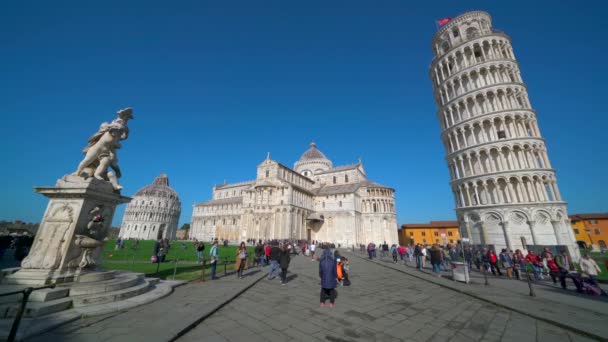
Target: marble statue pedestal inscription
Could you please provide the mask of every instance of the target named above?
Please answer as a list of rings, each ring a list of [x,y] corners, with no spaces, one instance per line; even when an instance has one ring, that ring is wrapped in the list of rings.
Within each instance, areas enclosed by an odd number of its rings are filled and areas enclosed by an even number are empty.
[[[76,280],[82,274],[96,270],[100,262],[104,239],[112,221],[116,205],[129,202],[130,198],[121,196],[111,183],[91,177],[85,178],[75,175],[67,175],[57,181],[56,187],[37,187],[35,191],[49,198],[49,203],[29,254],[23,261],[19,271],[2,279],[4,284],[21,284],[34,285],[69,282]]]

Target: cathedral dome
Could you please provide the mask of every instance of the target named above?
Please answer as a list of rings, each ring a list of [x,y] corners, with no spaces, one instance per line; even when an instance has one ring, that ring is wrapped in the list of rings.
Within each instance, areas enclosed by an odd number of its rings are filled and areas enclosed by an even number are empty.
[[[326,156],[319,150],[314,142],[310,144],[310,148],[301,156],[300,161],[305,161],[315,159],[325,159],[327,160]]]
[[[310,146],[308,150],[304,152],[298,161],[295,163],[294,168],[295,171],[307,177],[312,178],[313,174],[331,169],[333,166],[332,162],[319,150],[314,142],[309,145]]]

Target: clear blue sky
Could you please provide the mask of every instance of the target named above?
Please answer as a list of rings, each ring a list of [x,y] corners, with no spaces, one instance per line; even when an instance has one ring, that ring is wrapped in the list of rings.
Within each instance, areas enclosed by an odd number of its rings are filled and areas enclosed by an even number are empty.
[[[270,150],[273,159],[292,166],[314,138],[321,150],[338,165],[355,162],[361,155],[370,179],[396,188],[399,223],[455,218],[453,201],[428,70],[432,59],[431,44],[436,19],[480,8],[493,14],[494,26],[510,35],[553,163],[570,213],[608,211],[606,115],[608,31],[606,2],[540,1],[451,1],[108,1],[5,1],[0,7],[0,111],[2,118],[0,219],[39,221],[48,202],[31,187],[55,184],[56,179],[75,170],[88,137],[119,108],[134,107],[135,120],[130,123],[131,135],[119,153],[125,195],[131,195],[164,171],[183,201],[181,223],[190,222],[193,203],[208,200],[213,184],[254,179],[256,168]],[[120,224],[124,207],[118,210],[113,224]]]

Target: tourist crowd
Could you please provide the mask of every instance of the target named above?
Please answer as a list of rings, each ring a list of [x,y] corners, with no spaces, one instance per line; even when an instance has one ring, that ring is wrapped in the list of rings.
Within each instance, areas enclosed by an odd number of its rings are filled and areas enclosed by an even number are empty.
[[[607,295],[605,291],[601,289],[597,279],[598,275],[602,270],[588,253],[584,253],[582,258],[578,264],[574,263],[565,249],[554,255],[550,248],[544,248],[541,253],[537,253],[533,249],[529,249],[525,255],[520,248],[514,251],[503,249],[498,254],[492,247],[476,246],[466,246],[462,248],[461,244],[448,244],[444,246],[437,244],[428,245],[418,244],[403,246],[394,245],[390,246],[386,242],[376,247],[376,243],[370,243],[366,246],[360,244],[360,252],[366,254],[369,259],[376,258],[379,249],[381,258],[386,258],[390,255],[394,263],[413,264],[421,271],[429,263],[435,275],[442,277],[442,271],[451,271],[453,262],[465,262],[471,270],[474,267],[479,272],[509,279],[524,280],[529,276],[532,281],[542,281],[546,278],[550,279],[555,285],[559,284],[563,289],[567,289],[567,280],[570,279],[578,292],[583,293]]]

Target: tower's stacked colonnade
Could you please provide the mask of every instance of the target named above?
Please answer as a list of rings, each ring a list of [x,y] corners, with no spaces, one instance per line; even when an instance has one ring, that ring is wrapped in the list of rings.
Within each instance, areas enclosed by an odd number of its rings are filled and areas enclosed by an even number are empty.
[[[438,110],[437,114],[442,129],[441,138],[444,144],[459,221],[463,235],[472,239],[472,243],[494,245],[498,248],[524,249],[521,237],[529,245],[565,245],[577,259],[578,251],[568,218],[566,207],[558,188],[554,170],[550,164],[545,143],[538,127],[536,112],[532,107],[508,36],[492,28],[491,16],[487,13],[476,11],[459,16],[447,23],[434,35],[432,48],[435,56],[430,71]]]

